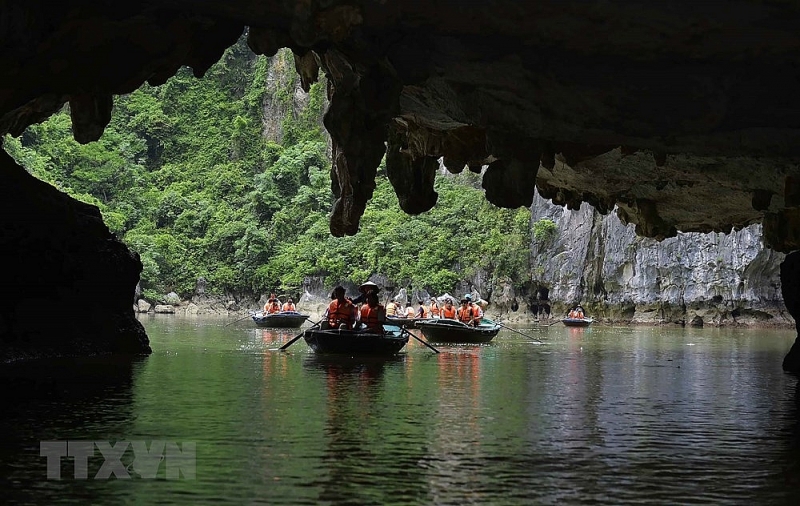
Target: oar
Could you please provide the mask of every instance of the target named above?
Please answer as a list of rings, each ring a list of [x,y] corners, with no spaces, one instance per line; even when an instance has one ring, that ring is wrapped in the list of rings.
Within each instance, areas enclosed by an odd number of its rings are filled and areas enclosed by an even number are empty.
[[[539,340],[529,335],[523,333],[515,329],[498,322],[495,321],[496,324],[504,328],[512,331],[517,333],[538,343],[542,344],[543,343]]]
[[[418,337],[413,333],[407,330],[405,331],[415,339],[438,354],[440,351],[435,348],[424,340]]]
[[[227,326],[245,319],[249,317],[252,317],[252,313],[247,313],[249,314],[245,316],[234,321],[228,323],[223,326]]]
[[[317,326],[322,322],[320,321],[308,329],[305,330],[288,342],[283,345],[279,348],[280,351],[284,351],[295,342],[300,339],[304,335],[305,331],[309,330]]]

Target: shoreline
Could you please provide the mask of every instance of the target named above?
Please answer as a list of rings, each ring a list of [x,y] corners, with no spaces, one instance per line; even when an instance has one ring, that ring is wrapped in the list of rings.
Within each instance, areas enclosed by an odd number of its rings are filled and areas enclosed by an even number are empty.
[[[612,326],[651,327],[661,327],[722,328],[783,329],[795,329],[795,322],[784,319],[757,320],[753,319],[727,319],[720,321],[704,321],[702,325],[694,325],[686,321],[619,319],[596,317],[591,325]],[[220,302],[200,306],[189,301],[169,307],[173,310],[166,312],[159,312],[152,310],[145,312],[136,312],[136,316],[159,316],[202,317],[246,320],[250,313],[260,311],[253,309],[225,309]],[[553,326],[561,322],[564,317],[538,318],[531,313],[525,312],[494,314],[489,310],[486,314],[487,318],[503,323],[538,326]],[[299,313],[308,314],[308,318],[313,323],[320,320],[327,306],[325,303],[301,303],[296,305]]]

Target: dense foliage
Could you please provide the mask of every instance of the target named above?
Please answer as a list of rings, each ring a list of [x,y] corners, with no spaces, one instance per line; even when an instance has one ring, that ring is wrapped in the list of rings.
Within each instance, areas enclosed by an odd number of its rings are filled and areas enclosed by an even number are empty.
[[[259,294],[269,290],[296,290],[307,276],[324,276],[329,284],[345,281],[360,283],[373,274],[383,274],[398,285],[412,284],[440,294],[483,269],[490,275],[524,282],[529,276],[530,213],[527,209],[505,210],[493,207],[484,199],[479,177],[469,172],[437,177],[438,205],[428,213],[414,218],[403,213],[381,166],[377,188],[362,220],[361,230],[355,237],[335,238],[329,234],[328,216],[332,201],[328,144],[320,122],[325,102],[324,82],[315,84],[307,97],[298,102],[291,53],[281,53],[270,59],[253,56],[242,41],[228,50],[203,79],[195,79],[187,68],[159,88],[147,86],[116,99],[112,121],[99,141],[82,146],[74,141],[67,109],[41,124],[30,127],[19,139],[5,138],[4,148],[32,173],[78,199],[99,206],[109,228],[140,256],[144,267],[141,279],[147,298],[157,300],[170,290],[189,297],[199,277],[205,277],[209,293]],[[277,124],[281,138],[268,138],[265,126]],[[282,117],[269,117],[276,110],[283,111]]]

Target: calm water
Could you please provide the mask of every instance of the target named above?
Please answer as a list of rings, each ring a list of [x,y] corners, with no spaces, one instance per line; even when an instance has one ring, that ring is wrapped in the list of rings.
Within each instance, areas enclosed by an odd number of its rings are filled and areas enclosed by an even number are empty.
[[[540,345],[506,329],[488,346],[440,346],[438,355],[412,340],[402,356],[388,361],[324,360],[313,354],[301,339],[285,352],[273,351],[298,332],[256,329],[247,321],[225,326],[228,320],[143,317],[155,354],[132,364],[108,359],[52,362],[13,373],[5,394],[17,392],[19,399],[6,402],[1,426],[0,501],[43,504],[68,503],[397,504],[797,504],[800,492],[800,458],[798,454],[797,379],[781,372],[781,361],[794,340],[794,332],[767,330],[665,329],[590,326],[586,329],[518,327],[520,331],[544,341]],[[104,462],[98,451],[88,462],[88,479],[75,479],[72,459],[61,458],[61,480],[47,480],[47,459],[39,455],[42,440],[129,441],[195,443],[194,479],[165,479],[169,458],[159,469],[159,479],[141,479],[130,449],[119,460],[131,470],[132,479],[92,479]]]

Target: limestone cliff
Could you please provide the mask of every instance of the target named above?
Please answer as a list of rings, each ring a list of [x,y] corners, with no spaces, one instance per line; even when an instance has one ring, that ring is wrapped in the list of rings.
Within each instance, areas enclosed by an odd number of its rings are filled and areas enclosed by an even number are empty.
[[[763,247],[761,225],[751,225],[733,233],[682,233],[660,242],[636,235],[634,224],[624,225],[614,212],[603,216],[585,202],[576,211],[555,205],[537,194],[532,207],[532,222],[547,218],[556,224],[556,233],[533,240],[532,255],[534,284],[533,299],[546,297],[554,315],[561,315],[573,304],[580,303],[595,318],[637,323],[682,323],[699,325],[756,324],[789,325],[793,320],[785,309],[780,289],[780,265],[786,255]]]

